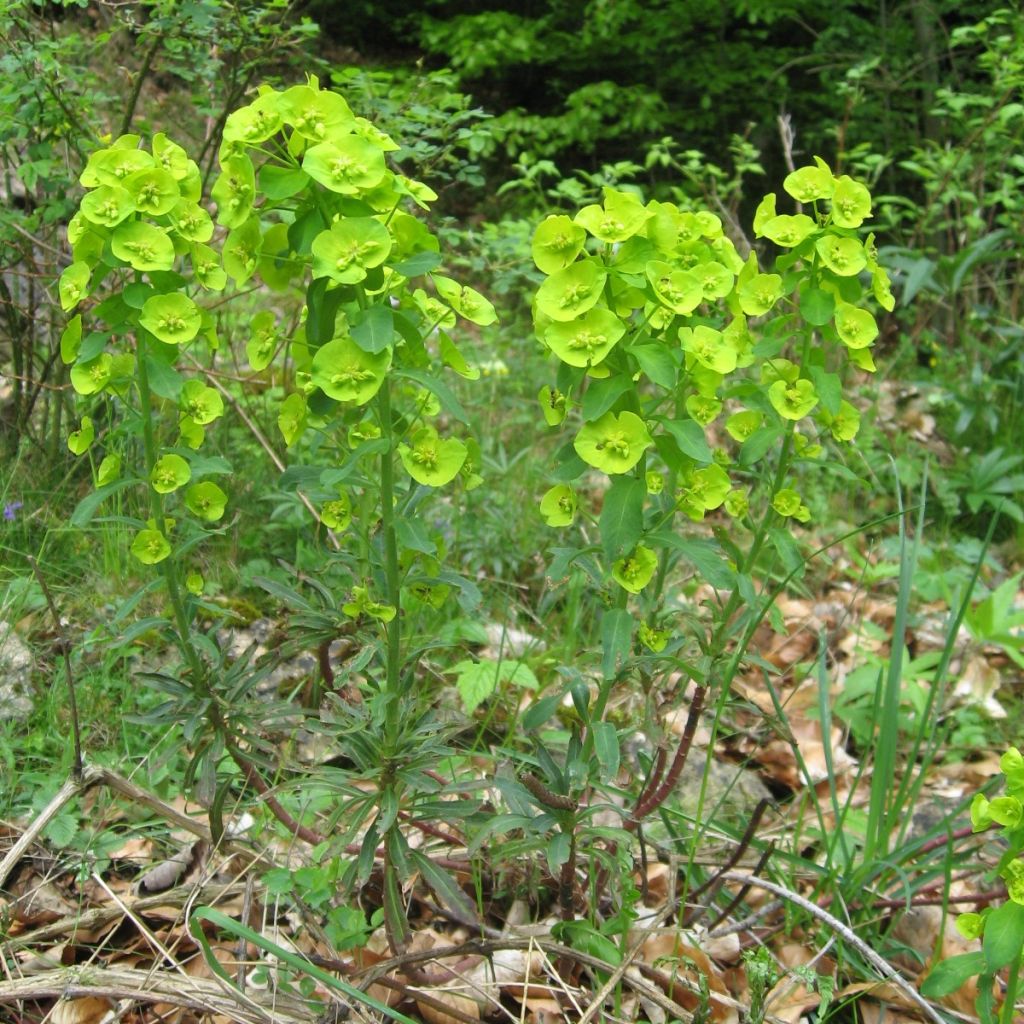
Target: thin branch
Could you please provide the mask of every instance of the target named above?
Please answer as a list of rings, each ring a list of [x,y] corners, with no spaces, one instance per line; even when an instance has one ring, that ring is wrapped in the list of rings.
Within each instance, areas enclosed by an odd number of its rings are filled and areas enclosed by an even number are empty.
[[[851,930],[847,925],[803,896],[775,883],[749,875],[729,871],[723,880],[763,889],[797,906],[829,927],[845,942],[852,947],[885,978],[891,981],[936,1024],[946,1024],[945,1020],[901,973],[894,968]]]

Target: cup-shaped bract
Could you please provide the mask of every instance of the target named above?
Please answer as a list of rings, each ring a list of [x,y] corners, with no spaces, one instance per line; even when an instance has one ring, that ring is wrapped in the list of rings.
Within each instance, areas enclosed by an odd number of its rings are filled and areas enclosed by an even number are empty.
[[[346,195],[354,195],[373,188],[383,180],[387,172],[384,153],[377,145],[357,135],[339,136],[311,147],[306,152],[302,161],[302,169],[319,183],[331,191]]]
[[[879,332],[876,320],[870,312],[848,303],[837,303],[835,318],[836,330],[844,345],[849,349],[862,349],[871,345],[877,337]]]
[[[614,562],[612,566],[612,578],[627,592],[635,594],[640,592],[653,578],[658,562],[655,552],[642,544],[638,544],[630,554]]]
[[[433,427],[424,427],[414,433],[407,444],[399,445],[398,452],[406,471],[419,483],[435,487],[444,486],[457,476],[467,457],[467,448],[458,438],[441,438]]]
[[[183,385],[179,397],[179,408],[183,415],[187,415],[196,423],[204,426],[210,424],[223,415],[224,409],[223,399],[218,391],[198,380],[189,380]]]
[[[629,411],[619,413],[607,412],[597,419],[583,425],[576,437],[573,447],[584,462],[609,474],[624,474],[634,467],[653,442],[645,423],[638,415]]]
[[[605,187],[605,196],[603,205],[592,205],[585,207],[577,214],[575,221],[600,241],[610,244],[622,243],[640,231],[651,215],[651,211],[647,209],[636,195]]]
[[[210,481],[202,481],[188,488],[185,494],[185,503],[190,512],[198,518],[208,522],[214,522],[219,520],[223,517],[227,501],[227,495],[219,486]]]
[[[550,274],[571,265],[582,251],[586,240],[586,230],[566,215],[551,215],[539,224],[534,233],[531,245],[531,252],[536,265],[543,273]]]
[[[608,274],[596,260],[586,259],[574,263],[552,274],[540,287],[536,295],[537,308],[554,321],[572,321],[598,303]]]
[[[154,295],[147,299],[142,308],[139,319],[141,325],[158,339],[169,344],[182,344],[191,341],[198,333],[202,323],[202,315],[194,300],[181,293],[175,293]]]
[[[790,384],[784,380],[777,380],[768,388],[768,397],[773,407],[783,418],[796,421],[804,417],[818,404],[818,396],[811,381],[804,379],[799,379]]]
[[[625,325],[612,311],[600,306],[596,306],[577,319],[566,322],[552,322],[544,332],[544,341],[562,361],[572,366],[583,367],[599,364],[608,354],[625,333]]]
[[[330,397],[338,401],[349,402],[359,405],[365,404],[377,393],[391,364],[392,354],[390,347],[378,353],[370,353],[363,350],[349,337],[332,340],[321,347],[314,356],[312,364],[312,382]]]
[[[166,494],[174,492],[189,481],[191,477],[191,469],[187,461],[180,456],[170,453],[159,458],[154,464],[150,476],[150,482],[154,490],[161,494]]]
[[[318,234],[312,242],[313,274],[314,278],[327,277],[340,283],[351,284],[364,280],[369,269],[381,265],[389,255],[392,245],[392,240],[387,228],[378,220],[372,217],[348,217],[333,223],[329,229]]]
[[[540,504],[540,512],[548,526],[557,527],[570,525],[574,521],[578,507],[577,495],[568,484],[559,484],[549,489],[542,498]]]
[[[320,89],[313,78],[309,85],[291,87],[279,96],[277,104],[285,121],[294,127],[297,134],[310,141],[319,142],[329,137],[354,131],[355,120],[347,103],[340,95]]]
[[[80,207],[83,216],[92,223],[107,228],[115,227],[136,211],[136,206],[130,193],[120,185],[102,185],[83,195]]]
[[[123,180],[123,186],[130,196],[136,210],[143,214],[154,217],[162,216],[175,207],[181,198],[178,182],[171,173],[158,166],[134,172]]]
[[[142,221],[132,220],[123,222],[115,228],[111,240],[111,248],[114,255],[137,271],[146,272],[171,270],[175,256],[174,245],[167,233],[160,228]]]
[[[156,529],[145,529],[136,534],[130,549],[134,557],[144,564],[151,565],[160,563],[171,554],[171,546],[165,536]]]

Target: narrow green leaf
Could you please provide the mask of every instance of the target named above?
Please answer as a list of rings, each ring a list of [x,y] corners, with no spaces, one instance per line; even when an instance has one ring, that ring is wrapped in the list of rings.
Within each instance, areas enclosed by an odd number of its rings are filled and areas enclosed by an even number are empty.
[[[594,741],[594,749],[602,770],[602,779],[607,782],[613,782],[619,770],[620,758],[620,750],[617,731],[614,725],[605,721],[600,721],[592,724],[591,728]]]
[[[940,998],[956,991],[971,978],[980,975],[985,969],[985,956],[981,951],[970,952],[942,960],[934,966],[928,976],[920,985],[920,993],[927,998]]]
[[[643,528],[643,507],[646,490],[644,482],[632,476],[617,476],[605,496],[599,524],[604,554],[609,561],[619,558],[633,549],[640,538]]]
[[[127,487],[140,482],[136,477],[127,477],[115,481],[97,489],[81,500],[75,508],[70,518],[70,526],[77,528],[83,528],[89,523],[104,500],[109,496]]]
[[[601,622],[602,662],[602,673],[606,680],[613,679],[622,668],[628,659],[630,653],[634,620],[626,609],[610,608],[604,611]]]
[[[206,921],[218,928],[246,941],[271,954],[294,969],[317,980],[328,988],[342,993],[357,1004],[368,1007],[402,1024],[416,1024],[413,1020],[332,974],[312,964],[302,956],[278,945],[252,929],[218,911],[206,906],[200,906],[194,910],[189,921],[189,930],[201,947],[208,965],[229,987],[234,988],[234,981],[217,960],[203,930],[201,922]]]
[[[433,393],[438,399],[443,409],[460,422],[465,423],[469,422],[466,412],[454,393],[444,382],[433,376],[420,370],[410,369],[394,370],[395,376],[412,380]]]

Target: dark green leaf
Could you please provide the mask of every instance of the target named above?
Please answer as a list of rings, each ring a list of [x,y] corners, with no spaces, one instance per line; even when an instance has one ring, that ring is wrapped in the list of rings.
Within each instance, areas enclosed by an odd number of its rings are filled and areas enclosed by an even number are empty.
[[[301,191],[310,180],[309,176],[299,168],[285,167],[267,163],[263,165],[259,172],[259,187],[271,201],[276,201],[289,198]]]
[[[616,476],[606,494],[599,522],[603,550],[606,558],[611,562],[632,550],[640,538],[643,528],[643,507],[646,490],[645,482],[631,476]]]
[[[1009,900],[986,916],[982,941],[987,973],[994,973],[1019,959],[1024,948],[1024,905]]]
[[[642,370],[647,377],[656,384],[666,389],[670,390],[676,385],[677,365],[672,352],[667,346],[658,344],[633,345],[628,351],[637,359]]]
[[[600,721],[592,724],[591,728],[594,742],[594,749],[602,770],[602,779],[607,782],[613,782],[618,772],[620,761],[620,750],[617,731],[614,725],[605,721]]]
[[[985,969],[985,957],[982,952],[978,951],[955,956],[941,961],[933,967],[927,978],[920,985],[920,993],[927,998],[940,998],[956,991],[968,980],[981,974]]]
[[[841,380],[837,374],[828,372],[821,366],[813,365],[809,367],[810,376],[814,384],[817,393],[825,410],[832,415],[836,415],[839,411],[842,394]]]
[[[73,511],[70,520],[70,525],[78,529],[85,527],[92,519],[101,503],[110,495],[141,481],[133,477],[126,477],[115,481],[95,490],[80,501]]]
[[[352,318],[350,332],[353,339],[360,348],[369,353],[377,353],[382,351],[393,343],[395,335],[393,313],[389,306],[375,305],[356,313]]]
[[[627,662],[630,653],[633,627],[633,618],[627,610],[615,608],[605,609],[601,620],[602,672],[605,679],[613,679]]]
[[[732,589],[736,584],[736,575],[735,570],[716,542],[710,539],[694,538],[685,538],[669,531],[664,531],[650,536],[650,540],[657,544],[670,547],[679,552],[685,560],[691,563],[703,579],[717,589]]]
[[[164,362],[149,355],[143,355],[150,388],[156,395],[167,400],[177,402],[184,381],[183,377],[171,366]]]
[[[801,292],[799,303],[800,312],[805,321],[814,326],[823,326],[831,321],[835,310],[835,298],[831,293],[821,289],[811,288]]]
[[[695,421],[691,419],[680,420],[666,419],[657,420],[672,437],[676,442],[683,454],[701,463],[711,463],[713,456],[712,452],[708,444],[702,427]]]
[[[464,409],[452,390],[444,382],[429,374],[418,370],[410,369],[395,371],[395,376],[402,377],[412,380],[431,392],[437,397],[443,409],[451,416],[463,423],[468,423],[468,417]]]
[[[388,265],[399,274],[406,278],[410,278],[422,275],[431,271],[440,265],[441,259],[439,253],[429,250],[424,250],[413,254],[398,263]]]
[[[588,422],[598,418],[610,409],[621,395],[634,387],[631,377],[626,374],[618,374],[602,380],[590,381],[582,401],[582,415],[584,420]]]

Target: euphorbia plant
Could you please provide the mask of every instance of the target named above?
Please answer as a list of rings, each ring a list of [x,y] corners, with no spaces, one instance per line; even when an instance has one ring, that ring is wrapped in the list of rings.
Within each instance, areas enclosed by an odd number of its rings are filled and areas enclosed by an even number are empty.
[[[867,188],[818,160],[786,177],[783,189],[802,209],[779,213],[775,194],[765,196],[754,215],[754,234],[775,259],[763,264],[755,250],[742,257],[717,216],[606,187],[603,203],[546,218],[535,231],[532,248],[535,264],[547,277],[535,294],[534,317],[537,337],[558,361],[557,372],[539,396],[545,422],[571,433],[555,459],[554,484],[541,499],[540,510],[548,525],[572,534],[574,520],[597,528],[594,542],[562,545],[549,573],[555,580],[581,570],[603,597],[601,677],[597,698],[572,690],[584,727],[578,765],[566,767],[579,792],[593,778],[587,766],[613,759],[614,733],[602,719],[613,683],[635,671],[682,671],[724,703],[743,646],[728,641],[745,636],[767,611],[769,596],[754,583],[757,567],[773,548],[787,573],[801,562],[792,535],[811,514],[801,495],[801,476],[828,460],[831,443],[850,444],[858,434],[859,412],[842,394],[847,367],[873,371],[871,347],[878,333],[872,303],[891,311],[894,301],[870,235],[860,236],[872,205]],[[684,629],[694,618],[666,601],[666,583],[688,567],[722,595],[712,605],[713,623]],[[656,792],[662,764],[653,766],[648,792]],[[685,524],[708,521],[702,537]]]
[[[348,620],[367,631],[365,657],[378,736],[371,756],[379,760],[381,791],[358,820],[377,816],[368,841],[371,852],[386,835],[391,862],[407,855],[395,823],[408,777],[402,773],[402,737],[416,726],[404,718],[416,675],[403,644],[403,606],[412,600],[439,604],[460,581],[440,568],[441,546],[420,524],[403,518],[434,487],[478,485],[476,446],[465,434],[466,414],[440,375],[443,365],[468,378],[475,377],[448,333],[459,318],[484,326],[495,321],[494,309],[484,296],[440,273],[440,246],[419,215],[436,196],[429,188],[390,169],[394,141],[313,79],[282,91],[262,86],[253,102],[226,118],[212,213],[203,202],[199,169],[183,148],[160,133],[145,147],[138,136],[123,136],[91,156],[80,180],[88,191],[68,229],[74,260],[60,279],[61,303],[69,311],[101,293],[104,300],[72,318],[61,343],[78,394],[124,408],[127,425],[142,434],[143,463],[124,467],[109,453],[96,473],[100,496],[133,484],[148,492],[148,518],[133,520],[132,552],[141,563],[160,566],[173,615],[172,629],[186,661],[185,686],[167,684],[166,717],[179,717],[202,752],[201,777],[211,778],[224,749],[241,758],[244,728],[215,669],[218,652],[195,627],[203,584],[192,561],[196,544],[225,520],[233,495],[226,461],[201,454],[206,434],[225,411],[222,395],[197,369],[197,355],[218,352],[217,321],[211,309],[243,289],[271,293],[304,292],[303,325],[288,337],[273,307],[254,312],[246,352],[254,372],[278,359],[290,385],[277,419],[285,444],[296,447],[314,430],[322,467],[302,476],[323,524],[333,531],[350,579],[349,593],[331,609],[327,631]],[[68,442],[78,455],[105,441],[95,410]],[[172,411],[176,430],[167,434],[162,425]]]

